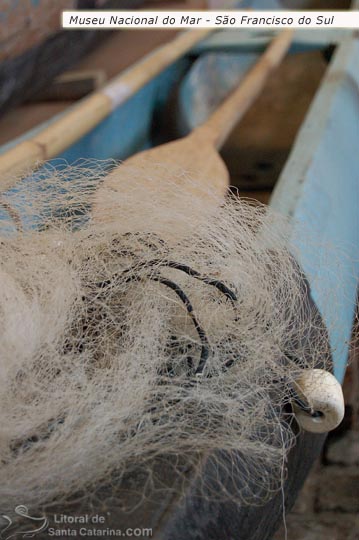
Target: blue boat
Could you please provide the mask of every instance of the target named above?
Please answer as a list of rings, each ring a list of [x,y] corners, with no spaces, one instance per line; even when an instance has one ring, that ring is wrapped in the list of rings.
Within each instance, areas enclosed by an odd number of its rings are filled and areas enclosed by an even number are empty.
[[[351,336],[359,272],[359,151],[359,63],[359,40],[354,31],[308,31],[296,33],[290,53],[308,50],[323,50],[332,44],[337,47],[274,189],[270,201],[272,207],[292,219],[294,224],[292,241],[308,279],[314,300],[328,328],[333,354],[334,373],[343,382],[349,350],[338,345],[344,333],[348,343]],[[273,34],[269,31],[260,36],[252,32],[220,32],[208,38],[156,76],[84,135],[56,156],[52,166],[61,166],[60,158],[72,163],[81,158],[107,159],[112,158],[122,160],[167,138],[183,135],[206,119],[219,100],[236,85],[266,46]],[[259,507],[242,507],[233,502],[224,503],[198,497],[196,478],[186,486],[182,499],[174,497],[172,489],[177,481],[164,466],[162,473],[167,490],[153,500],[145,502],[135,514],[124,514],[110,502],[111,494],[104,492],[102,508],[111,509],[116,527],[151,527],[155,538],[179,540],[201,538],[239,538],[243,540],[269,540],[281,521],[283,506],[290,508],[315,458],[319,455],[324,437],[302,432],[290,454],[284,492],[276,494],[269,502]],[[300,227],[304,222],[323,245],[330,243],[341,253],[350,253],[352,257],[341,257],[340,274],[334,259],[324,267],[319,263],[325,254],[316,245],[311,246],[301,238]],[[37,136],[64,117],[66,112],[0,148],[0,166],[7,153]],[[166,133],[159,139],[159,110],[163,113],[175,94],[179,121],[172,122],[172,133]],[[208,85],[209,67],[216,72],[217,85],[212,85],[205,101],[198,108],[198,87]],[[340,279],[343,295],[340,306],[325,301],[332,290],[337,288]],[[226,479],[231,468],[215,471],[214,464],[208,463],[204,474],[211,478],[217,473]],[[9,189],[26,191],[26,182]],[[233,490],[229,476],[225,482]],[[26,181],[36,181],[36,175]],[[359,9],[358,1],[353,8]]]

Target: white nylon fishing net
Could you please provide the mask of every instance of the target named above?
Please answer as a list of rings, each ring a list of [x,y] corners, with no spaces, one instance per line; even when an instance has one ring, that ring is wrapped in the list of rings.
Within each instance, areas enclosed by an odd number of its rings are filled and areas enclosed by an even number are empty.
[[[301,369],[329,361],[327,334],[309,298],[306,281],[288,250],[289,224],[264,206],[255,206],[233,196],[218,206],[218,199],[208,191],[191,191],[191,179],[179,171],[169,172],[165,190],[159,190],[156,173],[143,182],[142,171],[132,170],[132,181],[119,190],[108,194],[103,216],[116,209],[118,220],[93,220],[89,211],[104,174],[94,163],[42,173],[2,197],[3,212],[0,227],[0,509],[5,513],[20,503],[32,507],[69,498],[78,492],[106,484],[115,473],[119,477],[133,469],[146,468],[156,456],[179,455],[194,463],[200,454],[219,449],[241,453],[242,470],[250,474],[251,484],[238,492],[238,499],[252,501],[260,491],[262,498],[281,485],[285,457],[294,437],[290,424],[283,421],[282,412],[292,397],[292,384]],[[113,172],[121,186],[122,165]]]

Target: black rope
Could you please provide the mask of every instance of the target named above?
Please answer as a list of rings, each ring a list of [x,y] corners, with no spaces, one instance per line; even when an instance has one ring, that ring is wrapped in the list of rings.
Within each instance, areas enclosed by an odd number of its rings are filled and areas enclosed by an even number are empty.
[[[97,283],[98,289],[106,289],[111,286],[113,280],[124,277],[126,283],[143,279],[144,276],[140,276],[136,273],[143,269],[158,267],[166,267],[176,269],[209,285],[214,287],[227,297],[233,304],[238,300],[236,294],[226,285],[222,281],[205,276],[202,276],[199,272],[184,264],[169,260],[154,259],[138,263],[126,269],[120,274],[114,274],[111,278]],[[179,285],[173,281],[162,277],[158,274],[147,274],[146,278],[160,283],[168,287],[174,291],[186,307],[187,312],[191,318],[201,342],[201,351],[200,360],[194,375],[202,376],[210,351],[209,341],[204,330],[201,326],[194,313],[193,307],[189,299]],[[126,278],[127,273],[131,275]],[[226,363],[225,367],[228,367]]]
[[[168,260],[154,259],[149,261],[143,262],[136,265],[125,270],[123,273],[133,272],[144,268],[156,266],[159,267],[164,267],[173,268],[181,271],[185,273],[190,276],[218,289],[222,293],[233,302],[238,301],[236,294],[220,280],[213,279],[206,276],[202,276],[199,272],[186,265]]]
[[[173,290],[184,304],[186,307],[187,312],[191,318],[195,328],[197,332],[201,342],[201,351],[200,360],[198,365],[195,371],[195,375],[199,376],[203,374],[206,362],[209,356],[210,347],[208,339],[204,330],[199,323],[193,311],[193,307],[188,297],[177,284],[172,281],[165,278],[154,276],[152,279],[159,282]]]
[[[141,262],[126,269],[120,274],[114,274],[111,278],[98,283],[97,287],[101,289],[105,289],[111,285],[114,279],[124,277],[126,282],[139,281],[145,278],[159,283],[171,289],[178,297],[185,306],[186,310],[192,321],[201,342],[201,351],[199,363],[195,371],[195,376],[202,376],[208,359],[210,354],[210,345],[206,334],[195,315],[193,307],[188,297],[177,283],[156,273],[143,276],[137,274],[138,271],[155,267],[166,267],[175,269],[181,271],[194,278],[214,287],[227,297],[234,305],[238,300],[236,294],[226,284],[219,280],[211,278],[207,276],[203,276],[197,271],[187,265],[170,260],[152,259],[152,260]],[[301,397],[292,385],[290,387],[290,393],[293,400],[303,411],[314,418],[320,417],[324,414],[319,411],[314,411],[309,402]],[[235,363],[233,359],[229,359],[223,366],[225,370],[229,369]],[[154,248],[155,245],[145,241],[142,242],[149,247]],[[294,359],[289,355],[286,355],[290,361]],[[126,274],[131,274],[127,278]]]
[[[193,307],[189,299],[179,285],[172,281],[159,275],[145,275],[147,279],[158,282],[166,286],[175,292],[175,293],[183,303],[193,323],[201,342],[201,351],[200,360],[195,372],[195,375],[199,376],[203,374],[206,362],[209,356],[210,348],[208,339],[204,330],[197,319],[194,313]],[[133,281],[140,281],[144,277],[133,274],[126,279],[126,283]]]

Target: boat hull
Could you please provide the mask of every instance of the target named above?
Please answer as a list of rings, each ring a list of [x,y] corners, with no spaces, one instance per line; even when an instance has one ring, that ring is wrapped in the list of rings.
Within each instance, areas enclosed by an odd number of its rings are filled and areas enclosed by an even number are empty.
[[[201,479],[188,473],[188,482],[179,494],[174,495],[179,480],[163,462],[158,465],[161,475],[161,490],[132,513],[124,512],[114,499],[127,497],[129,487],[136,491],[136,475],[132,475],[124,489],[116,494],[116,485],[99,487],[97,493],[91,493],[81,505],[61,505],[57,512],[79,515],[93,511],[108,515],[106,526],[110,528],[152,528],[152,538],[164,540],[205,539],[269,540],[280,523],[284,512],[290,509],[314,461],[320,454],[325,436],[299,432],[296,442],[283,466],[283,491],[279,491],[263,506],[247,506],[234,501],[241,479],[233,475],[233,458],[240,468],[240,455],[228,457],[222,453],[222,465],[218,470],[215,454],[203,461]],[[324,241],[333,241],[341,245],[348,240],[357,250],[359,229],[357,207],[359,183],[358,171],[359,123],[359,103],[358,99],[359,69],[356,60],[359,55],[358,40],[351,37],[340,46],[295,144],[290,158],[272,198],[272,206],[293,219],[307,222],[310,215],[316,215],[315,234]],[[179,83],[188,63],[187,58],[183,64],[178,63],[154,80],[98,126],[60,156],[72,162],[79,158],[94,157],[100,159],[114,157],[123,159],[127,156],[151,145],[155,110],[163,106]],[[336,339],[332,316],[336,316],[336,322],[349,336],[355,300],[357,269],[347,266],[342,278],[346,299],[341,312],[333,302],[328,312],[323,309],[324,298],[334,283],[325,275],[316,276],[314,272],[319,253],[313,255],[295,234],[292,241],[302,257],[301,262],[308,276],[314,299],[308,296],[308,304],[313,310],[318,305],[327,324],[331,342]],[[340,357],[334,349],[334,370],[341,381],[344,374],[347,350],[342,351]],[[218,474],[220,481],[233,496],[233,500],[221,500],[210,495],[220,488],[215,478]],[[338,271],[333,266],[328,273],[338,281]],[[203,496],[203,485],[209,486],[208,496]],[[133,120],[140,104],[147,104]],[[118,136],[118,125],[123,125],[122,136]],[[324,288],[317,286],[322,281]]]

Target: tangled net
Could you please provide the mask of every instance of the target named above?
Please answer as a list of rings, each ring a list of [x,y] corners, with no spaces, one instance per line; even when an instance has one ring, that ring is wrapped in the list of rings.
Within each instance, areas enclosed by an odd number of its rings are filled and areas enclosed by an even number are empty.
[[[151,197],[144,196],[142,171],[132,170],[132,182],[108,197],[107,204],[118,210],[118,221],[93,220],[90,211],[104,174],[99,165],[47,170],[2,197],[4,211],[0,223],[0,487],[0,508],[4,513],[19,503],[33,507],[68,498],[79,491],[106,484],[115,472],[118,476],[147,465],[158,456],[184,455],[187,459],[220,449],[241,456],[241,473],[250,475],[251,483],[238,491],[238,498],[247,501],[264,496],[281,485],[283,462],[294,439],[290,414],[285,422],[282,411],[292,398],[293,383],[301,369],[329,362],[327,334],[309,297],[306,281],[288,249],[289,224],[268,209],[230,196],[221,204],[206,190],[206,197],[214,204],[203,207],[203,196],[189,194],[190,179],[180,171],[172,172],[165,191],[158,191],[156,174],[147,180]],[[122,165],[112,172],[121,184]]]

